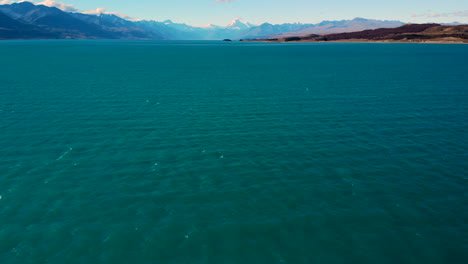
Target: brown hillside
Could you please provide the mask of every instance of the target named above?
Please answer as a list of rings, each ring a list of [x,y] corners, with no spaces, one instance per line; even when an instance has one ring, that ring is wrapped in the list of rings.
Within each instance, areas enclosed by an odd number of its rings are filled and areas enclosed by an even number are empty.
[[[384,28],[372,30],[366,30],[357,32],[343,33],[325,35],[318,37],[312,37],[318,40],[331,41],[335,40],[356,39],[368,39],[372,40],[383,39],[387,38],[391,36],[397,36],[402,34],[413,33],[418,33],[434,27],[440,27],[440,24],[409,24],[396,28]],[[304,38],[305,40],[308,36]]]
[[[353,41],[376,42],[439,42],[462,43],[468,43],[468,25],[444,26],[437,24],[409,24],[396,28],[383,28],[372,30],[367,30],[355,32],[320,35],[292,36],[284,38],[264,39],[256,41],[288,42],[315,42],[336,41],[340,42]]]

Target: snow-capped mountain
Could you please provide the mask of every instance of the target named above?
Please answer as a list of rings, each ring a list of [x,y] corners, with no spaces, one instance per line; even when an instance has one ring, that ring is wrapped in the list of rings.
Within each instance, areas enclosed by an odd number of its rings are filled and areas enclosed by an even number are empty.
[[[240,18],[235,18],[231,23],[226,26],[226,29],[241,30],[245,30],[255,26],[255,25],[252,24],[247,22],[242,21]]]

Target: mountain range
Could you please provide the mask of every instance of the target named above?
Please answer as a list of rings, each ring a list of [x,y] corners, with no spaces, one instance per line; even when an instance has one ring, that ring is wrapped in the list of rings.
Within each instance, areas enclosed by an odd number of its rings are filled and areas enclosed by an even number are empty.
[[[228,26],[209,25],[204,27],[196,27],[167,20],[161,22],[157,21],[130,21],[115,15],[102,13],[96,15],[73,12],[66,12],[54,7],[38,5],[28,2],[21,2],[12,4],[0,5],[0,39],[63,39],[67,38],[78,39],[156,39],[179,40],[199,40],[263,38],[275,36],[289,36],[313,34],[324,34],[350,32],[368,29],[387,28],[394,28],[405,24],[399,21],[387,21],[358,18],[352,20],[326,21],[316,24],[289,23],[276,25],[267,23],[256,25],[245,22],[238,18],[234,19]]]

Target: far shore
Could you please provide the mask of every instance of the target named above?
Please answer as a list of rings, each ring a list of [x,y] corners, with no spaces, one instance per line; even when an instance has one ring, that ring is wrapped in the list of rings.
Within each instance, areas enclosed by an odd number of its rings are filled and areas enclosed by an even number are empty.
[[[349,39],[351,40],[347,40],[325,41],[309,41],[305,40],[295,41],[279,41],[257,40],[242,40],[240,41],[247,42],[253,42],[274,43],[379,43],[412,44],[468,44],[468,41],[442,41],[444,40],[436,41],[387,41],[389,40],[381,41],[370,40],[354,39]]]
[[[288,42],[299,43],[324,43],[329,42],[352,43],[416,43],[439,44],[468,44],[468,25],[463,25],[449,26],[437,24],[407,24],[396,28],[383,28],[371,30],[366,30],[354,32],[347,32],[321,35],[313,34],[298,36],[279,36],[246,40],[241,41],[252,41],[275,42],[284,43]]]

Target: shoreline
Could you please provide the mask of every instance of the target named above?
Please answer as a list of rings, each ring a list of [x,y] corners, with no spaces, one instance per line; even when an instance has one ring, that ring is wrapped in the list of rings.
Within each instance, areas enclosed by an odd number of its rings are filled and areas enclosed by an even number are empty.
[[[316,42],[321,43],[325,42],[354,43],[417,43],[440,44],[468,44],[468,25],[446,26],[435,24],[407,24],[397,28],[383,28],[371,30],[366,30],[354,32],[337,33],[320,35],[314,34],[283,37],[285,36],[275,36],[242,40],[245,41],[283,42],[308,43]]]
[[[260,39],[242,39],[234,42],[251,42],[274,43],[383,43],[406,44],[468,44],[468,40],[464,41],[456,40],[451,41],[449,40],[425,40],[419,41],[415,40],[407,41],[378,40],[351,39],[343,40],[317,41],[319,40],[302,40],[286,41],[283,39],[276,40]],[[25,39],[17,38],[19,39],[6,39],[0,38],[0,42],[7,41],[31,41],[54,40],[111,40],[115,41],[138,40],[147,41],[152,39],[107,39],[85,38],[78,38],[72,39],[68,38],[52,39],[43,38]],[[161,40],[155,39],[153,40],[159,41],[195,41],[193,40]],[[204,41],[223,41],[221,40],[201,40]]]
[[[441,41],[443,40],[437,41],[385,41],[363,40],[355,40],[349,39],[351,40],[347,40],[325,41],[310,41],[306,40],[294,41],[283,41],[253,40],[241,40],[241,42],[252,42],[273,43],[378,43],[401,44],[468,44],[468,41]]]

